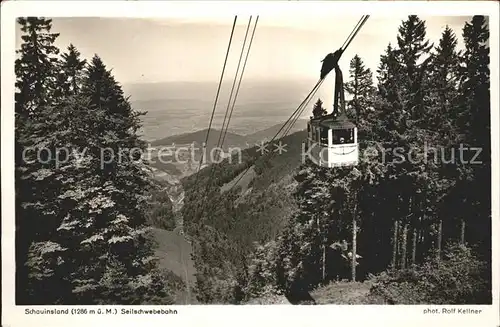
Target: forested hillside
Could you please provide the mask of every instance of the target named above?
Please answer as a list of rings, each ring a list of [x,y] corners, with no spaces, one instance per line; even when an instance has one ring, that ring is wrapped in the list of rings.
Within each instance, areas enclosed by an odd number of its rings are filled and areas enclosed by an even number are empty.
[[[154,245],[148,236],[148,224],[169,228],[173,220],[161,218],[171,215],[171,206],[166,198],[159,194],[162,186],[153,181],[145,163],[138,160],[139,150],[131,153],[131,149],[144,150],[146,145],[137,135],[141,114],[132,109],[120,86],[97,54],[87,63],[72,44],[64,52],[52,45],[59,34],[51,32],[51,19],[30,17],[18,19],[23,40],[15,65],[17,91],[15,96],[16,204],[16,304],[165,304],[174,302],[172,296],[179,282],[171,273],[161,271],[153,254]]]
[[[491,207],[490,110],[488,29],[485,17],[476,16],[462,28],[465,51],[457,51],[457,35],[446,26],[438,45],[426,40],[426,23],[416,16],[409,16],[397,30],[397,44],[389,44],[376,71],[377,85],[373,85],[373,72],[366,68],[360,56],[353,57],[345,89],[349,96],[349,115],[359,128],[360,160],[359,166],[330,169],[322,168],[301,159],[301,146],[306,133],[293,134],[283,139],[288,151],[267,160],[253,148],[244,152],[242,163],[230,164],[227,160],[183,181],[187,194],[183,214],[187,232],[194,237],[194,258],[197,271],[197,297],[202,303],[243,303],[255,298],[285,294],[290,301],[307,299],[309,291],[334,280],[370,281],[370,293],[389,303],[491,303]],[[241,173],[249,168],[248,175],[235,185]]]

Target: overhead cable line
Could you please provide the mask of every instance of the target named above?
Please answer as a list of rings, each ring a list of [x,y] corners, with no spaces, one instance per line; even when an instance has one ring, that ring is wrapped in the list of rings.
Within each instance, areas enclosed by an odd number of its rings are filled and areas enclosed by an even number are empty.
[[[245,35],[234,79],[230,94],[222,127],[216,149],[221,149],[228,129],[231,117],[234,107],[241,83],[243,75],[249,55],[258,20],[258,15],[255,23],[246,56],[235,95],[234,100],[231,108],[231,102],[236,83],[238,79],[238,75],[244,52],[246,43],[252,20],[252,16],[250,16]],[[214,164],[210,168],[210,172],[208,181],[207,181],[204,193],[202,197],[202,202],[201,209],[205,208],[205,204],[210,185],[215,169]],[[218,162],[219,159],[219,152],[217,151],[216,157]],[[227,126],[225,124],[227,118]]]
[[[228,115],[230,110],[231,105],[231,101],[233,97],[233,93],[238,79],[238,75],[243,57],[245,47],[252,20],[252,16],[250,16],[245,35],[240,55],[235,75],[230,94],[222,126],[217,145],[217,149],[222,146],[222,140],[224,135],[224,128],[227,132],[229,126],[230,118],[228,119]],[[238,90],[235,95],[235,97],[237,96]],[[226,119],[228,120],[226,127]],[[234,101],[233,103],[233,109],[234,107]],[[248,50],[249,53],[250,46]],[[248,58],[248,52],[247,57]],[[246,65],[246,60],[245,63]],[[240,81],[241,83],[241,78]]]
[[[278,136],[281,132],[292,120],[296,121],[295,116],[301,112],[302,110],[319,88],[319,87],[322,83],[324,79],[320,79],[302,102],[287,120],[281,127],[271,140],[271,141],[265,143],[269,144],[273,142]],[[240,176],[238,179],[232,186],[229,190],[230,191],[237,185],[250,169],[251,167],[250,165]]]
[[[254,26],[248,49],[240,78],[238,84],[235,97],[233,101],[233,102],[229,116],[228,122],[228,126],[231,118],[239,91],[246,66],[250,52],[250,51],[253,41],[256,29],[259,18],[259,16],[257,16]],[[226,129],[221,143],[221,146],[224,142],[226,135],[227,131],[227,127]]]
[[[286,125],[291,121],[293,122],[289,126],[286,131],[288,133],[292,126],[297,121],[304,109],[307,104],[317,91],[325,79],[327,74],[325,74],[316,84],[308,95],[297,108],[283,125],[278,132],[272,139],[268,144],[273,142]],[[370,15],[365,15],[360,19],[351,32],[348,36],[346,40],[338,51],[342,54],[350,44],[361,28],[366,22]],[[249,166],[240,176],[237,181],[233,184],[229,190],[230,191],[237,185],[250,169],[253,166]]]
[[[217,105],[218,100],[223,79],[227,62],[228,57],[230,50],[232,41],[237,20],[237,16],[235,16],[226,53],[222,71],[221,74],[215,99],[213,108],[209,124],[206,136],[205,147],[208,145],[210,131],[214,116]],[[204,151],[202,151],[199,165],[197,170],[194,184],[196,189],[198,185],[199,173],[203,162],[204,156]]]

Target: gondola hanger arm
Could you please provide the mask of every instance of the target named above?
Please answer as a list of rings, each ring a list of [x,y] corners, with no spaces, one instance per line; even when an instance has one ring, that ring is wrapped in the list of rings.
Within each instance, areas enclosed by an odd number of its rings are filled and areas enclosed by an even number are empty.
[[[341,48],[332,53],[330,53],[320,62],[324,63],[322,65],[320,79],[324,79],[333,69],[338,68],[338,63],[342,55],[350,44],[361,28],[366,22],[370,15],[364,15],[360,20],[351,32]]]

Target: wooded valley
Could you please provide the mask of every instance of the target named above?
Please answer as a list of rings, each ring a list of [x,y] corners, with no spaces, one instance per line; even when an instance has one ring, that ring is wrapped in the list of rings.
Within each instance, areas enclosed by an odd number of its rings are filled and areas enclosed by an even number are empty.
[[[388,44],[376,72],[366,68],[360,55],[352,58],[345,90],[349,97],[347,105],[349,117],[359,128],[360,163],[355,167],[329,169],[318,166],[301,156],[307,132],[296,132],[279,139],[288,149],[283,154],[263,155],[255,147],[244,150],[241,163],[227,160],[211,165],[182,180],[185,195],[183,209],[175,215],[161,183],[150,172],[148,162],[133,152],[118,156],[122,149],[146,149],[146,144],[138,134],[143,113],[132,108],[121,87],[98,54],[86,61],[72,44],[62,51],[53,45],[59,34],[52,31],[50,18],[19,18],[23,42],[16,61],[15,135],[16,243],[16,304],[176,304],[175,294],[187,286],[178,276],[161,268],[154,254],[156,245],[149,231],[152,227],[173,231],[177,214],[182,215],[184,232],[192,241],[196,280],[193,291],[198,303],[241,304],[282,294],[292,303],[307,303],[308,293],[326,285],[346,281],[370,283],[370,294],[365,303],[418,304],[491,303],[491,167],[489,37],[487,16],[474,16],[457,36],[448,26],[443,31],[438,45],[427,41],[425,20],[410,15],[395,32],[398,44]],[[310,112],[320,115],[331,111],[318,100]],[[457,50],[458,37],[464,38],[465,50]]]

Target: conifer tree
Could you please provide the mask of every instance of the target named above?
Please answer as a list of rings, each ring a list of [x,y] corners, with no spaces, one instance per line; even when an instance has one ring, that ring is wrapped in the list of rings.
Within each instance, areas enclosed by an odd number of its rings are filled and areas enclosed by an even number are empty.
[[[313,108],[313,117],[316,118],[324,116],[327,114],[327,110],[323,107],[323,102],[320,100],[322,99],[318,99]]]
[[[388,44],[385,53],[381,55],[379,67],[377,68],[378,90],[376,100],[376,113],[374,119],[373,129],[376,136],[376,140],[388,142],[389,145],[397,141],[397,136],[403,133],[406,128],[403,106],[401,77],[401,66],[400,57],[392,45]]]
[[[67,51],[61,55],[61,60],[59,64],[59,69],[60,69],[58,77],[59,83],[59,92],[63,95],[74,95],[78,93],[81,87],[82,82],[84,73],[84,69],[86,64],[86,60],[80,58],[80,53],[73,44],[70,44],[67,49]]]
[[[429,53],[433,46],[426,38],[426,30],[425,21],[423,21],[415,15],[410,15],[407,20],[403,21],[399,28],[399,32],[397,37],[398,45],[398,51],[402,65],[402,82],[405,87],[404,99],[410,120],[418,121],[425,116],[424,99],[428,91],[428,87],[424,84],[427,67],[431,58]],[[422,57],[426,59],[420,63]]]
[[[382,155],[382,161],[386,165],[387,171],[386,178],[381,182],[377,191],[378,197],[392,203],[391,210],[393,221],[393,254],[392,261],[394,266],[400,253],[401,246],[397,245],[401,239],[400,231],[404,230],[402,220],[407,214],[404,202],[400,193],[394,191],[402,186],[400,177],[408,170],[408,161],[397,156],[394,149],[398,148],[408,151],[409,145],[406,135],[408,127],[409,114],[405,99],[403,65],[401,51],[389,44],[380,59],[380,64],[377,70],[378,90],[375,102],[375,112],[372,132],[378,144],[374,149]]]
[[[490,118],[490,110],[489,97],[490,93],[489,78],[489,49],[488,45],[489,33],[486,20],[484,16],[474,16],[471,22],[466,24],[463,30],[463,36],[465,44],[465,50],[462,61],[461,80],[460,92],[462,95],[464,107],[461,114],[461,130],[467,133],[466,137],[470,144],[475,144],[484,147],[482,158],[484,162],[489,162]]]
[[[152,252],[152,245],[147,237],[146,218],[147,197],[145,193],[151,184],[145,164],[127,150],[144,150],[144,144],[135,132],[139,128],[136,114],[131,110],[130,105],[122,95],[121,89],[97,56],[94,61],[97,65],[91,66],[85,78],[86,94],[68,97],[48,108],[41,115],[40,123],[32,128],[35,136],[29,139],[37,147],[43,146],[63,156],[43,162],[36,161],[25,172],[25,178],[31,180],[32,185],[36,186],[34,199],[25,206],[38,213],[41,231],[31,247],[28,261],[33,289],[39,293],[50,286],[51,293],[44,294],[44,300],[62,304],[142,304],[169,300],[156,268],[156,261]],[[105,90],[96,96],[91,90]],[[56,152],[57,147],[69,150]]]
[[[53,100],[52,93],[55,88],[55,63],[58,50],[53,44],[59,34],[51,33],[52,23],[51,19],[31,17],[17,19],[22,33],[20,49],[16,50],[18,57],[15,62],[16,85],[15,104],[15,154],[16,228],[16,302],[21,303],[27,303],[29,296],[27,270],[25,266],[29,247],[36,236],[37,231],[31,224],[38,220],[36,213],[26,208],[25,204],[33,199],[33,185],[28,181],[22,178],[26,165],[24,150],[31,135],[36,114],[40,112]]]
[[[91,225],[81,244],[88,242],[98,251],[91,256],[99,259],[101,267],[111,264],[128,283],[128,288],[118,287],[114,291],[131,292],[131,297],[115,295],[115,301],[138,301],[133,298],[136,288],[146,290],[152,282],[150,270],[154,268],[154,259],[152,255],[152,249],[145,236],[147,231],[146,224],[147,191],[151,185],[146,167],[141,157],[146,145],[137,134],[139,127],[139,113],[134,112],[119,85],[98,56],[94,56],[85,76],[81,94],[89,99],[88,107],[95,112],[95,119],[99,120],[94,129],[93,142],[89,142],[89,154],[94,156],[94,162],[86,169],[94,174],[93,183],[97,183],[96,188],[102,185],[103,189],[89,195],[90,206],[103,205],[102,211],[98,210],[95,223]],[[78,286],[84,290],[86,286],[91,285],[102,287],[102,280],[97,279],[93,281],[84,281]],[[63,221],[63,225],[72,224],[72,218]],[[108,289],[109,295],[114,293]]]
[[[443,32],[438,46],[436,47],[432,62],[432,69],[430,72],[432,76],[432,90],[435,103],[433,107],[434,112],[429,112],[427,116],[427,126],[433,130],[441,132],[440,136],[445,138],[450,142],[454,142],[455,138],[453,134],[456,129],[456,111],[455,107],[457,104],[459,76],[460,55],[457,51],[457,39],[452,29],[448,25]]]
[[[280,293],[280,291],[277,287],[277,263],[276,254],[277,246],[276,241],[273,240],[261,246],[257,244],[255,249],[250,258],[248,268],[248,281],[244,290],[245,292],[246,299],[269,295],[267,293]]]
[[[401,155],[389,158],[388,168],[392,186],[402,190],[401,194],[396,194],[395,202],[399,211],[396,223],[402,233],[398,237],[401,242],[398,246],[402,264],[404,268],[408,259],[409,233],[415,235],[417,227],[422,219],[414,210],[422,205],[416,203],[416,195],[419,190],[419,180],[427,180],[431,174],[427,172],[435,168],[425,166],[429,162],[424,159],[423,144],[431,144],[436,138],[433,131],[428,128],[428,116],[430,112],[429,108],[432,103],[430,76],[431,69],[430,64],[433,58],[430,52],[432,46],[426,38],[426,31],[425,22],[413,15],[401,24],[397,38],[398,44],[396,55],[400,64],[398,79],[399,86],[393,86],[397,93],[397,114],[399,122],[396,131],[392,132],[392,143],[389,147],[393,153],[396,148]],[[426,201],[426,198],[418,197],[422,201]],[[431,199],[434,204],[438,199]],[[437,194],[433,193],[424,192],[424,194]]]
[[[490,258],[491,244],[490,232],[491,228],[491,193],[488,185],[491,185],[491,157],[490,100],[489,42],[489,32],[487,20],[484,16],[474,16],[471,21],[466,23],[463,29],[463,34],[465,49],[462,59],[462,63],[460,87],[461,103],[458,120],[460,133],[465,136],[461,141],[465,147],[480,149],[480,152],[474,163],[467,164],[472,174],[472,183],[464,183],[465,191],[469,205],[473,208],[471,212],[470,223],[475,225],[469,229],[482,232],[467,234],[472,243],[482,242],[480,249],[486,258]],[[471,150],[466,158],[467,162],[471,160],[476,151]]]
[[[358,247],[358,237],[363,226],[363,221],[362,217],[367,217],[369,213],[372,209],[361,206],[364,197],[369,196],[372,187],[377,187],[383,179],[386,172],[385,164],[382,160],[382,154],[365,151],[367,145],[363,142],[360,153],[359,164],[355,167],[337,168],[331,172],[329,180],[331,196],[335,201],[335,205],[338,211],[343,213],[346,219],[347,225],[350,231],[349,244],[350,253],[348,258],[350,262],[351,272],[350,276],[353,281],[356,281],[357,275],[357,258],[359,254]],[[369,238],[367,242],[373,242]]]
[[[78,232],[83,234],[92,218],[85,210],[85,205],[81,199],[85,194],[86,186],[92,192],[91,187],[85,179],[92,179],[92,172],[85,172],[85,166],[89,164],[89,158],[85,156],[84,146],[88,141],[88,136],[93,134],[95,116],[89,114],[85,99],[67,98],[56,105],[46,107],[39,113],[38,118],[30,126],[31,136],[21,140],[25,148],[46,149],[44,156],[38,159],[33,151],[27,152],[26,163],[21,178],[32,187],[32,197],[22,205],[34,220],[30,222],[30,227],[37,231],[30,247],[29,256],[26,264],[29,269],[29,281],[27,285],[30,292],[29,304],[73,304],[77,302],[73,293],[72,278],[78,279],[74,271],[79,267],[85,268],[78,250],[79,242]],[[61,226],[62,221],[69,218],[74,221],[70,224]],[[76,216],[76,207],[83,211]],[[67,233],[65,229],[74,230],[74,234]],[[74,195],[67,201],[66,195]],[[56,151],[59,147],[63,151]]]
[[[213,227],[207,224],[196,223],[196,226],[192,226],[193,229],[201,229],[204,231],[192,231],[196,236],[193,245],[193,258],[196,269],[196,297],[199,302],[209,304],[214,304],[229,303],[236,304],[237,300],[236,292],[238,285],[237,276],[231,255],[234,250],[234,244],[228,239],[224,233],[218,231]]]
[[[319,283],[322,279],[324,266],[322,257],[327,245],[327,236],[330,228],[332,212],[330,207],[328,186],[325,177],[325,169],[317,166],[308,160],[300,169],[295,178],[299,183],[294,194],[299,210],[290,220],[282,238],[278,244],[277,256],[278,284],[281,289],[290,294],[296,294],[308,290]]]
[[[450,210],[443,211],[443,207],[447,205],[446,198],[453,189],[459,166],[458,161],[448,163],[447,158],[453,158],[458,140],[456,113],[458,102],[459,54],[456,49],[457,40],[452,30],[447,26],[444,30],[431,62],[432,66],[430,73],[430,84],[432,88],[430,95],[432,102],[425,118],[428,136],[427,141],[432,142],[432,146],[439,149],[439,153],[433,153],[428,162],[428,171],[432,171],[432,178],[426,186],[433,185],[433,188],[425,187],[430,191],[423,194],[432,194],[435,199],[424,205],[428,208],[434,206],[434,210],[427,215],[437,212],[438,216],[438,237],[437,244],[439,256],[443,239],[442,230],[452,231],[456,222],[453,218],[460,215],[460,213],[453,214]]]
[[[33,17],[19,18],[17,23],[21,25],[21,30],[24,34],[21,37],[23,41],[20,49],[16,52],[20,56],[15,63],[15,70],[17,79],[16,84],[16,113],[21,114],[29,114],[35,111],[38,106],[50,103],[55,86],[55,81],[56,75],[55,64],[59,58],[55,56],[59,53],[59,49],[53,44],[59,35],[58,33],[51,33],[52,24],[52,20],[43,18]]]
[[[371,123],[373,112],[373,100],[375,93],[375,89],[373,85],[373,78],[371,70],[365,67],[361,58],[357,55],[355,55],[350,62],[350,80],[345,85],[345,89],[352,99],[347,102],[348,113],[354,120],[358,126],[359,134],[359,138],[365,138],[368,131],[371,127]]]

